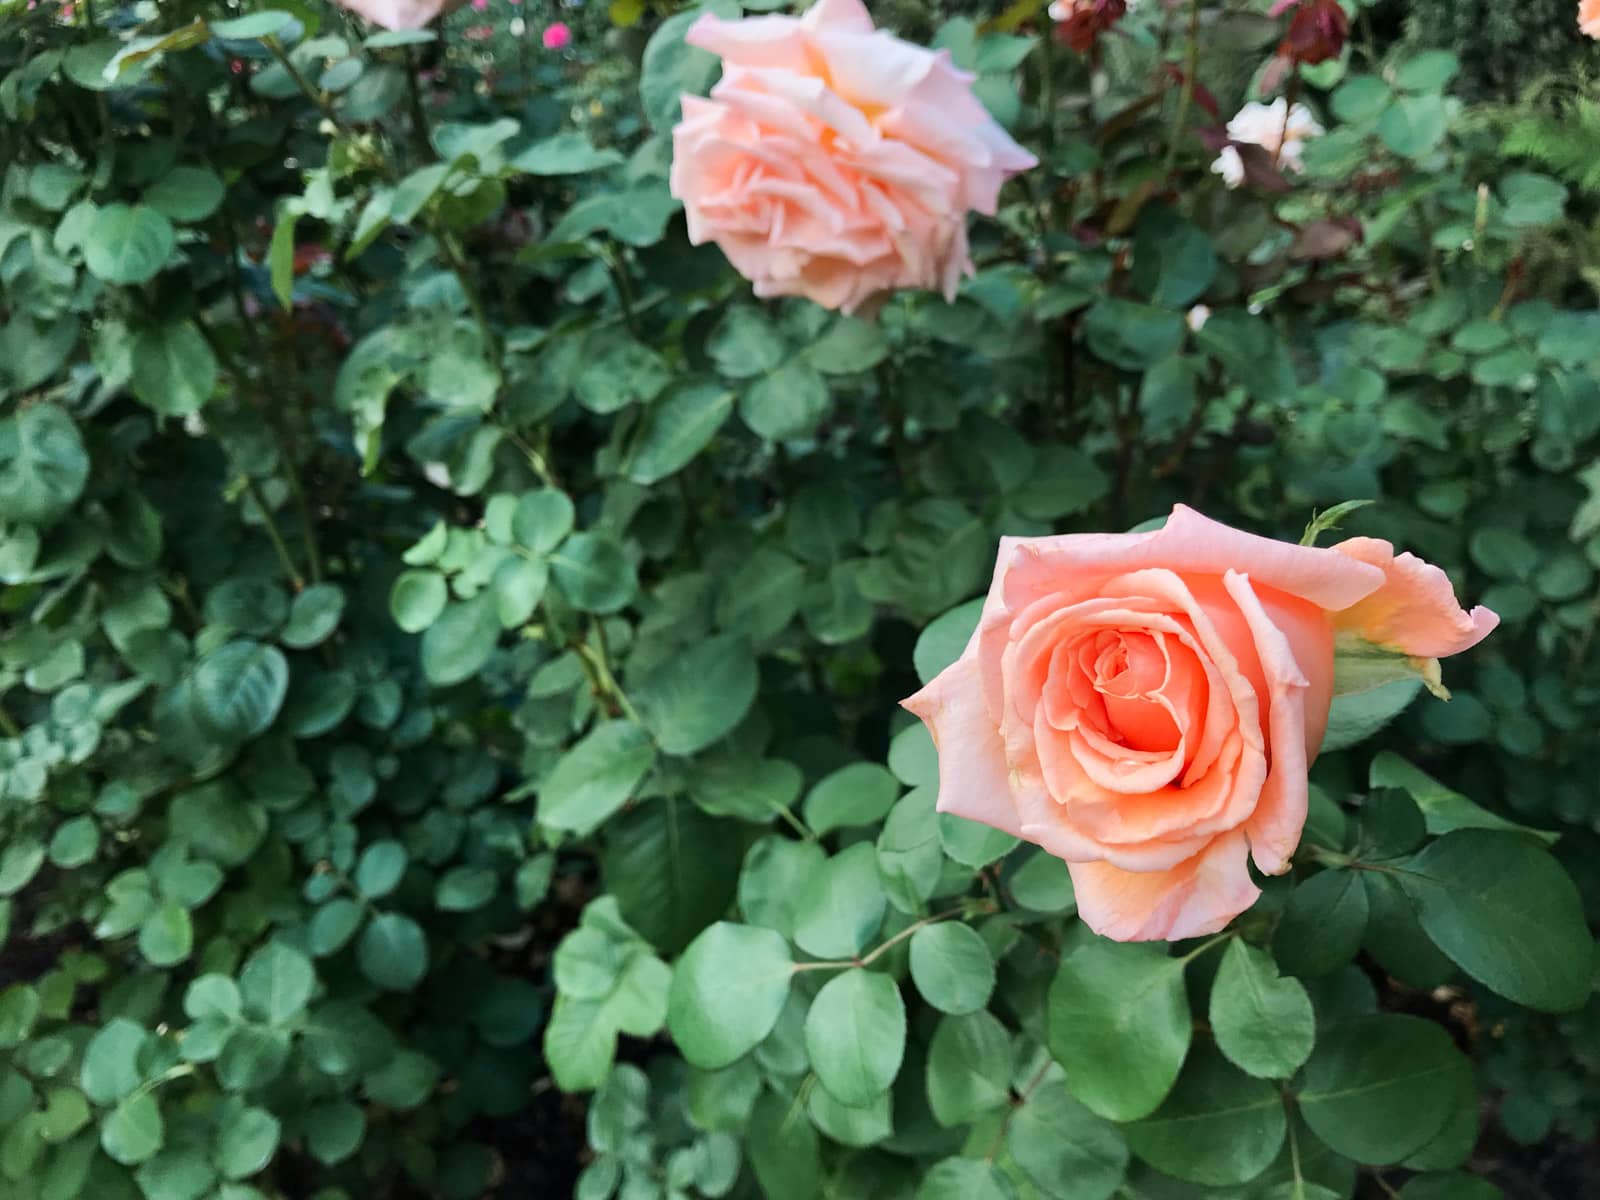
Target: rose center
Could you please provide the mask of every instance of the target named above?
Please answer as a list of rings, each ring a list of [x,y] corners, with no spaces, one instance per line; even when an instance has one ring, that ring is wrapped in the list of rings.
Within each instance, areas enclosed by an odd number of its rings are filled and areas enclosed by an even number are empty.
[[[1182,733],[1162,697],[1172,674],[1164,639],[1147,633],[1128,631],[1109,631],[1102,633],[1096,638],[1090,670],[1092,686],[1103,702],[1110,733],[1128,747],[1139,751],[1170,752],[1178,746]]]

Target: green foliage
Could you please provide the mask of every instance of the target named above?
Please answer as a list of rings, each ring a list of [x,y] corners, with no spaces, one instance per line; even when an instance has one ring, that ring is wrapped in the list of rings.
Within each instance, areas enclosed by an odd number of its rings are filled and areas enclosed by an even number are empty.
[[[681,39],[698,10],[518,7],[394,36],[321,4],[257,12],[187,3],[0,6],[0,281],[0,1196],[276,1200],[315,1178],[319,1200],[372,1194],[654,1196],[1346,1199],[1375,1167],[1409,1200],[1475,1196],[1481,1086],[1513,1142],[1593,1138],[1600,1103],[1593,945],[1596,568],[1600,568],[1600,316],[1567,247],[1594,189],[1587,101],[1573,122],[1462,106],[1489,68],[1465,36],[1514,26],[1540,54],[1557,43],[1512,6],[1417,6],[1416,28],[1461,43],[1454,54],[1360,47],[1304,77],[1300,94],[1327,126],[1288,191],[1222,188],[1199,130],[1213,123],[1165,69],[1188,61],[1182,7],[1138,5],[1096,77],[1025,12],[892,2],[876,18],[951,50],[993,112],[1045,161],[970,229],[977,271],[955,298],[896,294],[869,321],[752,297],[712,247],[692,247],[667,179],[678,94],[710,85],[716,62]],[[1336,705],[1294,869],[1220,937],[1177,947],[1113,945],[1086,933],[1064,863],[1008,835],[936,810],[938,751],[897,702],[958,657],[977,623],[998,537],[1128,529],[1179,502],[1293,542],[1317,511],[1435,561],[1505,621],[1481,650],[1445,665],[1453,702],[1382,688]],[[1216,90],[1276,44],[1278,23],[1205,4],[1198,77]],[[551,1130],[546,1177],[523,1177],[528,1127]],[[535,41],[558,11],[579,36],[564,56]]]

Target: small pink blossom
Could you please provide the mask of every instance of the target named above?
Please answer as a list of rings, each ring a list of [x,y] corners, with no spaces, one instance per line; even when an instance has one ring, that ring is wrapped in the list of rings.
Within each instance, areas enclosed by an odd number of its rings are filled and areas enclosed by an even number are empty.
[[[542,36],[542,43],[545,49],[555,51],[562,50],[571,44],[572,34],[568,25],[562,22],[555,22],[544,29]]]
[[[465,35],[469,40],[478,41],[486,41],[493,37],[495,31],[493,26],[487,25],[476,25],[465,29]]]
[[[471,0],[471,6],[474,11],[479,12],[483,12],[487,10],[488,6],[488,0]]]

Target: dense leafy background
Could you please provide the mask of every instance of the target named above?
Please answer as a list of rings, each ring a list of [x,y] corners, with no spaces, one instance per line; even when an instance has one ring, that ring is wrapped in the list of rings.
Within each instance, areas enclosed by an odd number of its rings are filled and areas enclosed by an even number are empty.
[[[1140,5],[1090,61],[1042,38],[1039,8],[883,3],[880,23],[951,49],[995,114],[1044,160],[973,233],[980,270],[955,302],[900,295],[869,325],[798,303],[756,303],[713,248],[691,248],[665,182],[676,93],[709,86],[716,64],[680,42],[690,14],[643,6],[464,9],[437,34],[379,35],[317,2],[252,13],[212,3],[0,5],[0,342],[0,1193],[25,1200],[528,1195],[1100,1200],[1571,1197],[1595,1191],[1600,1019],[1586,919],[1600,910],[1593,732],[1600,718],[1600,401],[1586,130],[1600,125],[1571,89],[1496,109],[1462,103],[1489,85],[1380,5],[1357,21],[1354,46],[1295,85],[1327,126],[1290,190],[1221,188],[1202,131],[1226,120],[1282,31],[1259,4]],[[1447,666],[1450,705],[1402,691],[1339,712],[1298,866],[1221,942],[1123,948],[1086,934],[1060,863],[933,810],[933,746],[894,704],[958,652],[1001,534],[1132,527],[1179,501],[1292,540],[1315,511],[1354,497],[1377,501],[1345,522],[1437,561],[1506,622],[1486,646]],[[557,16],[575,27],[573,50],[545,52],[538,33]],[[1187,92],[1181,63],[1218,95]]]

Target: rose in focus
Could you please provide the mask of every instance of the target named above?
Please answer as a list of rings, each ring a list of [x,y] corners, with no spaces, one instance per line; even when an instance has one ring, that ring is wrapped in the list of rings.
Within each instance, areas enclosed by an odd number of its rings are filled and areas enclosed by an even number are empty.
[[[1437,682],[1437,659],[1477,644],[1499,621],[1484,607],[1463,611],[1444,572],[1379,540],[1359,537],[1330,548],[1301,547],[1234,530],[1179,505],[1159,532],[1004,539],[980,622],[961,657],[903,705],[926,722],[939,751],[939,809],[1006,830],[1067,861],[1081,916],[1095,932],[1117,940],[1181,939],[1218,931],[1259,897],[1248,864],[1271,876],[1288,870],[1308,812],[1308,766],[1320,747],[1335,690],[1335,647],[1364,661],[1388,658]]]
[[[947,52],[920,48],[874,28],[861,0],[820,0],[799,19],[773,15],[726,21],[708,13],[691,26],[686,41],[722,57],[724,73],[708,99],[686,94],[673,136],[672,193],[684,202],[691,242],[715,242],[760,296],[798,295],[846,312],[862,309],[898,288],[937,288],[952,297],[962,275],[972,273],[966,230],[967,211],[994,214],[1001,186],[1008,177],[1037,163],[1000,128],[972,93],[973,76],[954,67]]]

